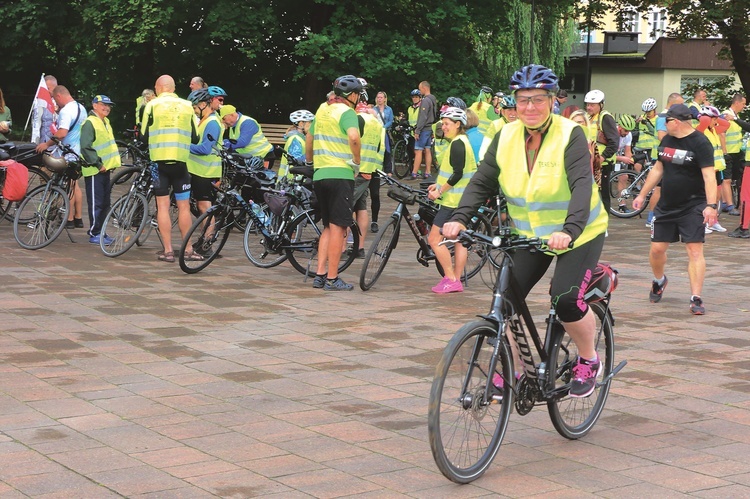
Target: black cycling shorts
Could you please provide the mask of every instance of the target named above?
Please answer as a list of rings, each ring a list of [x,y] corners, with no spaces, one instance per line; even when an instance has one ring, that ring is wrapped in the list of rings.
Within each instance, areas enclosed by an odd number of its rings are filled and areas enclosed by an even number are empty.
[[[206,178],[195,175],[191,175],[192,179],[192,184],[191,188],[192,192],[192,197],[197,201],[206,201],[215,202],[216,196],[216,191],[213,185],[219,182],[220,178]]]
[[[354,180],[338,179],[323,179],[314,181],[313,186],[316,196],[319,202],[319,209],[323,225],[327,226],[331,224],[345,228],[351,226],[353,222],[352,213],[352,201],[354,186]]]
[[[177,200],[184,200],[189,199],[191,188],[191,177],[184,162],[165,161],[161,161],[156,163],[158,164],[158,175],[153,178],[154,188],[154,194],[157,196],[169,196],[171,186]]]

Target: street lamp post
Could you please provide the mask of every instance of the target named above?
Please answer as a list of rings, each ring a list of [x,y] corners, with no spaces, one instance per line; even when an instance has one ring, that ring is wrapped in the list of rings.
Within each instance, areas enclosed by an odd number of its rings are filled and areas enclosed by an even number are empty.
[[[529,64],[534,64],[534,37],[535,15],[535,0],[531,0],[530,31],[530,57]]]

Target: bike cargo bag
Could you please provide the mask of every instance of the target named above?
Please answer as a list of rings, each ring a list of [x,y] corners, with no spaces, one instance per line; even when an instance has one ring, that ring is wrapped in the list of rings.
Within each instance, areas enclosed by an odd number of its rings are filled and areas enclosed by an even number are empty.
[[[410,192],[396,185],[391,185],[387,193],[388,197],[407,205],[411,205],[415,204],[416,200],[416,193]]]
[[[26,167],[20,163],[14,160],[0,161],[0,165],[5,171],[5,181],[2,188],[2,195],[4,199],[10,202],[17,202],[22,200],[25,196],[28,186],[28,171]]]

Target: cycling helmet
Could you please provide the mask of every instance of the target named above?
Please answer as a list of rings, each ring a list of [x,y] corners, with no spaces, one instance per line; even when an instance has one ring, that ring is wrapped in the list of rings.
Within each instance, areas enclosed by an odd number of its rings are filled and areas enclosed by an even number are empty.
[[[338,96],[347,96],[352,93],[360,94],[363,90],[362,85],[358,78],[352,75],[344,75],[336,79],[333,83],[333,87],[334,93]]]
[[[245,158],[244,162],[246,167],[251,170],[256,170],[264,168],[264,161],[262,157],[258,156],[252,156],[248,158]]]
[[[516,101],[514,97],[509,95],[505,95],[501,97],[500,102],[502,108],[505,109],[515,109],[517,105],[516,106]]]
[[[558,89],[558,77],[551,69],[540,65],[532,64],[523,67],[511,76],[509,88],[514,92],[523,89],[543,89],[555,93]]]
[[[590,91],[586,94],[584,98],[584,102],[587,103],[603,104],[605,99],[605,95],[602,91],[594,89]]]
[[[188,99],[193,105],[197,105],[202,102],[208,102],[213,98],[210,94],[207,89],[200,88],[192,92],[188,95]]]
[[[713,118],[717,118],[721,115],[719,111],[716,107],[708,105],[707,106],[703,106],[700,111],[700,114],[708,116]]]
[[[495,93],[494,96],[500,98],[504,97],[505,94],[501,91],[499,91]]]
[[[290,121],[294,124],[301,122],[310,122],[315,118],[314,114],[307,110],[303,109],[292,112],[289,117]]]
[[[648,112],[656,109],[657,107],[657,103],[655,99],[651,98],[647,98],[642,104],[642,108],[643,112]]]
[[[358,79],[360,83],[361,84],[363,89],[367,88],[368,86],[368,82],[363,78],[359,77]]]
[[[54,172],[60,172],[64,171],[67,167],[67,161],[62,157],[56,157],[51,155],[45,152],[42,156],[42,161],[46,167],[50,170]]]
[[[618,123],[623,130],[631,131],[635,128],[636,124],[634,118],[628,114],[624,114],[619,118]]]
[[[449,107],[442,111],[439,118],[448,118],[454,121],[460,121],[465,127],[467,122],[467,116],[465,111],[457,107]]]
[[[492,95],[493,92],[491,87],[487,86],[482,86],[480,90],[480,92],[485,94]]]
[[[359,102],[367,103],[369,99],[369,96],[366,89],[363,89],[361,93],[360,92],[360,97]]]
[[[228,97],[227,93],[220,87],[218,86],[210,86],[206,89],[211,97]]]
[[[416,96],[421,97],[421,93],[418,89],[413,89],[410,93],[411,98]]]
[[[466,103],[460,98],[451,96],[446,99],[447,106],[450,107],[455,107],[464,110],[468,109],[467,108]]]

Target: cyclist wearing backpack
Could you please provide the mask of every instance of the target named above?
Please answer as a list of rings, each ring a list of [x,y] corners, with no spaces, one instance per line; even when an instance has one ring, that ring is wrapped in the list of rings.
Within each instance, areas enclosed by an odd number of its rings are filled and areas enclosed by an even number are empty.
[[[594,314],[583,299],[603,247],[608,218],[592,178],[587,138],[582,128],[572,121],[552,113],[554,96],[558,88],[558,78],[551,70],[543,66],[533,64],[522,68],[511,76],[510,86],[516,100],[519,120],[504,126],[494,139],[465,191],[451,221],[443,226],[443,235],[454,239],[460,230],[464,230],[478,207],[500,189],[506,195],[509,213],[520,236],[547,238],[549,247],[557,257],[551,290],[552,302],[567,332],[576,344],[578,351],[570,392],[571,397],[585,397],[594,392],[597,375],[603,370],[594,345],[596,326]],[[526,296],[548,269],[554,257],[546,252],[518,251],[513,257],[521,298]]]

